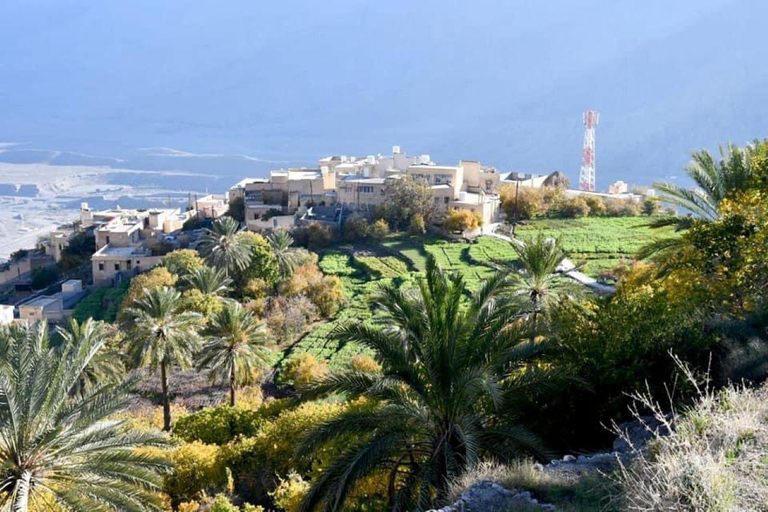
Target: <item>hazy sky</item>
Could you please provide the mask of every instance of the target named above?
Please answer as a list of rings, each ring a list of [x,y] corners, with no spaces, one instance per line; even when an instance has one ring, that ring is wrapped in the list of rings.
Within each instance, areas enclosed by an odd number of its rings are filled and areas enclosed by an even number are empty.
[[[739,143],[768,135],[768,67],[766,63],[768,2],[755,0],[449,1],[390,0],[385,2],[360,1],[156,0],[3,0],[0,4],[0,142],[24,142],[26,148],[61,149],[101,155],[133,156],[144,148],[167,147],[192,153],[248,155],[270,161],[308,163],[325,154],[374,154],[399,144],[412,153],[427,153],[447,164],[466,157],[508,169],[546,172],[561,168],[575,180],[581,152],[581,111],[593,107],[602,113],[597,135],[598,184],[603,187],[615,178],[638,183],[680,174],[691,150],[731,140]],[[174,158],[175,166],[183,167],[185,158]]]

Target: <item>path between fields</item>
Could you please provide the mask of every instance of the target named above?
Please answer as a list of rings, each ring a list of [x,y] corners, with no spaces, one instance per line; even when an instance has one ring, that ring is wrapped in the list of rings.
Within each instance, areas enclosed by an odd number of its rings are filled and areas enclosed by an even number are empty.
[[[577,270],[575,265],[566,257],[558,267],[557,271],[583,285],[600,293],[609,294],[615,293],[615,287],[597,282],[596,280]],[[506,241],[511,243],[514,240],[508,236],[500,234],[495,231],[502,223],[494,223],[487,226],[482,229],[482,234],[488,236],[492,236]]]

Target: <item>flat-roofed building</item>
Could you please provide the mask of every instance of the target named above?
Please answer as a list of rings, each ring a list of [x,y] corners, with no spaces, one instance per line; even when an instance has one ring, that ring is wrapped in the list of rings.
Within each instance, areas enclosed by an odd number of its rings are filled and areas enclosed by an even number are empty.
[[[139,245],[133,246],[119,246],[107,245],[98,250],[91,258],[93,279],[94,286],[105,286],[114,284],[125,278],[130,277],[142,271],[150,269],[161,262],[163,256],[154,256],[150,250]]]
[[[195,199],[191,206],[195,211],[199,218],[211,219],[215,219],[224,215],[227,213],[229,205],[227,196],[210,194],[199,198]]]
[[[20,320],[32,323],[43,321],[52,322],[56,322],[62,320],[64,316],[63,307],[63,300],[59,297],[46,297],[40,297],[19,306],[19,316]]]

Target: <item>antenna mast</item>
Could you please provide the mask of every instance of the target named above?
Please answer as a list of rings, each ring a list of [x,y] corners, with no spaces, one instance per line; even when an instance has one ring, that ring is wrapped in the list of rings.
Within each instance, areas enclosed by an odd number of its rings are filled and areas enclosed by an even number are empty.
[[[584,191],[595,191],[596,187],[595,170],[595,133],[596,127],[599,121],[599,113],[594,110],[589,110],[583,113],[583,123],[585,127],[582,160],[579,179],[580,189]]]

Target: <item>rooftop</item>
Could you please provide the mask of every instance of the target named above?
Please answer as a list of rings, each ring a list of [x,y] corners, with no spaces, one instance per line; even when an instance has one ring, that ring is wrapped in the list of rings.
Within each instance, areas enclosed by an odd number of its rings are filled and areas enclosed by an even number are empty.
[[[150,252],[141,247],[134,247],[130,246],[126,247],[116,247],[108,244],[94,254],[92,258],[107,257],[125,257],[125,258],[133,256],[149,256]]]
[[[54,304],[61,300],[61,299],[54,297],[43,296],[35,299],[27,303],[21,305],[21,307],[27,306],[32,307],[37,307],[44,308]]]

